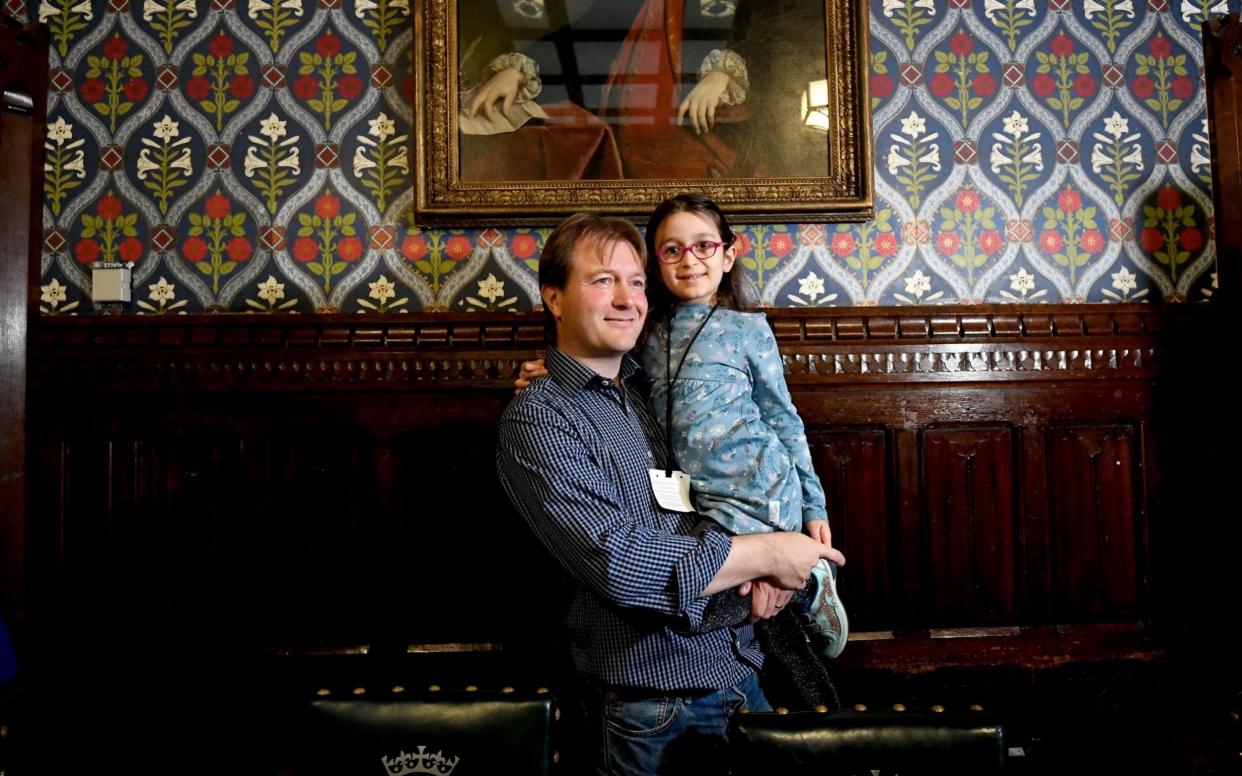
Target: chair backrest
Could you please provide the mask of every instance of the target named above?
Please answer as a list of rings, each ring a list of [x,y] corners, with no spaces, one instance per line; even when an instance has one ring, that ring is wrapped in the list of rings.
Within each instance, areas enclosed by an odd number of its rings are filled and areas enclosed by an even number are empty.
[[[417,698],[318,698],[300,710],[293,721],[287,745],[295,776],[367,774],[401,776],[426,773],[441,776],[466,776],[505,773],[548,774],[554,759],[552,744],[553,701],[550,694],[475,691],[471,692],[440,692]]]
[[[1004,766],[1004,730],[996,720],[983,713],[881,712],[840,711],[827,713],[805,712],[785,714],[757,713],[734,715],[729,735],[735,774],[844,774],[899,773],[903,776],[919,774],[976,774],[997,772]]]

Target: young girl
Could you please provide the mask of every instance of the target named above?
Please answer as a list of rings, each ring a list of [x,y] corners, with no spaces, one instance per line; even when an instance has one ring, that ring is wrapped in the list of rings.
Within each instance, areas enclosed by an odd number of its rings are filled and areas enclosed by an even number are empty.
[[[682,194],[662,202],[653,213],[646,228],[648,316],[637,355],[652,382],[651,405],[679,466],[690,478],[697,512],[734,534],[777,531],[803,531],[823,544],[831,544],[823,488],[814,472],[803,425],[788,391],[776,342],[763,313],[745,313],[741,273],[733,273],[737,250],[736,237],[718,206],[706,197]],[[835,588],[835,566],[821,559],[806,592],[797,594],[788,605],[803,615],[808,634],[823,657],[837,657],[849,636],[847,617]],[[541,363],[524,364],[520,384],[541,372]]]

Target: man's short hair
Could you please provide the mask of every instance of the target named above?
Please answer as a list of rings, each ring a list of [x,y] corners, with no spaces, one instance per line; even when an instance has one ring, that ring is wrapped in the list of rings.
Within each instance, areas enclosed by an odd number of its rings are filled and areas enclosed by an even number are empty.
[[[633,248],[640,261],[640,267],[645,266],[646,248],[639,230],[631,223],[619,218],[603,216],[591,213],[577,213],[564,220],[546,239],[539,261],[538,274],[540,287],[549,286],[563,290],[569,278],[576,250],[591,251],[601,256],[606,247],[617,242],[627,243]],[[550,310],[545,307],[546,325],[549,342],[556,343],[555,320]]]

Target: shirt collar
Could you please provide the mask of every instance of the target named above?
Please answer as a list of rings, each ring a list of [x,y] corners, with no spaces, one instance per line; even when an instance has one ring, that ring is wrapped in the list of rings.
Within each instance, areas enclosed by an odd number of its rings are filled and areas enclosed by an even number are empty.
[[[552,380],[568,390],[581,390],[589,385],[608,380],[596,372],[557,348],[551,347],[545,357],[545,366]],[[642,370],[634,358],[626,353],[621,360],[620,378],[623,383],[630,384],[636,376],[641,376]]]

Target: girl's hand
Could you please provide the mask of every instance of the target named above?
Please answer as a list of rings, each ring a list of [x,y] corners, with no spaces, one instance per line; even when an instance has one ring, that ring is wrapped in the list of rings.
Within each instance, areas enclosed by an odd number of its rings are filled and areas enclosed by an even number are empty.
[[[831,531],[827,520],[812,520],[804,523],[804,530],[806,534],[821,544],[831,545]]]
[[[515,390],[515,394],[519,393],[529,385],[530,381],[535,378],[547,374],[542,357],[535,360],[523,362],[520,368],[519,376],[514,380]]]

